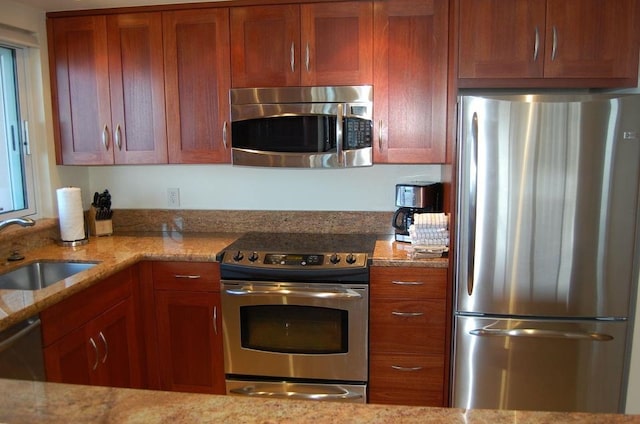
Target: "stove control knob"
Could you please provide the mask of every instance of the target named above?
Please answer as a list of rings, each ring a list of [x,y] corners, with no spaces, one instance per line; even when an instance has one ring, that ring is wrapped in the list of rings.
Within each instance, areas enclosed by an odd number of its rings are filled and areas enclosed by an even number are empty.
[[[339,263],[341,259],[340,256],[334,253],[334,254],[331,255],[329,259],[332,264],[335,264]]]
[[[243,253],[240,251],[236,251],[238,252],[234,254],[233,259],[233,260],[237,262],[241,261],[244,257]]]
[[[258,261],[259,256],[258,255],[255,251],[251,253],[248,259],[250,260],[248,261],[255,262],[257,259]]]
[[[346,257],[346,262],[349,264],[354,264],[356,261],[356,256],[352,254],[348,254]]]

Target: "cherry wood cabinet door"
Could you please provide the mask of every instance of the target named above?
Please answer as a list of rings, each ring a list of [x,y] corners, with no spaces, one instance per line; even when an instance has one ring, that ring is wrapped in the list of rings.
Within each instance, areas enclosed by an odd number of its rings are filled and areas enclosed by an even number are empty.
[[[169,163],[230,163],[230,150],[227,146],[228,133],[230,73],[229,30],[229,12],[227,8],[216,8],[163,12],[165,69],[165,88]]]
[[[545,20],[546,0],[505,1],[501,0],[460,0],[460,18],[458,70],[460,78],[541,78],[543,74],[545,51]]]
[[[44,348],[44,357],[47,381],[53,382],[90,385],[94,383],[94,378],[91,372],[93,364],[98,361],[97,344],[95,349],[90,345],[86,335],[84,327],[80,327],[57,341],[53,344]]]
[[[73,165],[112,164],[114,160],[111,139],[111,119],[107,47],[106,16],[88,16],[84,17],[54,18],[48,21],[48,31],[51,79],[54,117],[54,131],[56,143],[56,162],[60,164]]]
[[[301,14],[301,75],[301,85],[305,86],[340,85],[363,85],[372,83],[372,67],[373,53],[372,30],[372,2],[341,2],[328,4],[320,3],[304,4],[300,6]]]
[[[395,1],[375,1],[374,12],[374,159],[374,163],[444,163],[446,150],[448,43],[449,2],[445,0],[399,0]]]
[[[111,109],[113,149],[116,163],[132,164],[167,163],[167,144],[165,114],[164,73],[162,35],[162,15],[158,13],[138,13],[132,14],[111,15],[107,17]]]
[[[270,87],[293,86],[298,85],[300,81],[300,69],[302,65],[300,54],[300,28],[299,5],[280,5],[237,7],[232,7],[230,11],[230,29],[232,81],[233,87]]]
[[[225,394],[225,384],[220,307],[220,294],[213,292],[194,292],[167,290],[156,290],[155,295],[161,380],[162,388],[166,390],[207,393]]]
[[[545,77],[582,78],[631,78],[635,83],[638,75],[638,44],[637,27],[638,13],[636,0],[547,0],[547,9]]]

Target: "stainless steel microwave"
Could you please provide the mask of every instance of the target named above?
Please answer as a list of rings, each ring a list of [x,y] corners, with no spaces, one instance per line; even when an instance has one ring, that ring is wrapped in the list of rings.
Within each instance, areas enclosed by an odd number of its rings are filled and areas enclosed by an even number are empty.
[[[277,167],[312,168],[339,168],[369,166],[373,164],[372,155],[373,119],[373,90],[371,86],[339,86],[329,87],[242,88],[230,90],[232,161],[234,165]]]

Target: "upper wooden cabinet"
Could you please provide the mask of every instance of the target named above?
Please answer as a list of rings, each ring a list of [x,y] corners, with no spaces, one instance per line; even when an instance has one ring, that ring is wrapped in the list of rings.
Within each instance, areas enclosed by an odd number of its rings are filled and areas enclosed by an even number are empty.
[[[595,87],[636,86],[638,76],[638,26],[633,23],[637,21],[637,0],[520,0],[512,1],[490,0],[459,0],[459,87],[470,87],[536,86]]]
[[[69,165],[167,163],[167,157],[161,15],[157,12],[120,15],[54,18],[48,20],[51,76],[57,163]]]
[[[233,87],[252,87],[346,85],[372,84],[372,2],[355,2],[322,3],[237,7],[231,7],[231,62]]]
[[[374,102],[374,163],[440,163],[445,162],[447,121],[448,54],[449,0],[397,0],[393,1],[376,1],[374,5]]]
[[[228,134],[230,73],[229,58],[229,13],[227,8],[213,8],[188,10],[163,13],[165,67],[165,90],[167,98],[167,126],[170,163],[223,163],[230,162],[230,150],[227,144]]]

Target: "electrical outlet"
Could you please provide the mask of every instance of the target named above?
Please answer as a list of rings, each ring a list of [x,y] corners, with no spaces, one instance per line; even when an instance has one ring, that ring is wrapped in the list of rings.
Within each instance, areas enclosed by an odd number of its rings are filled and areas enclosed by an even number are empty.
[[[170,208],[179,208],[180,206],[180,197],[179,188],[168,188],[167,191],[167,206]]]

